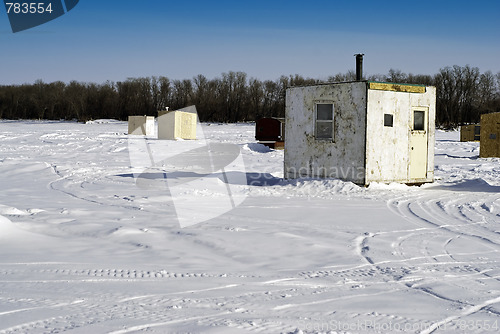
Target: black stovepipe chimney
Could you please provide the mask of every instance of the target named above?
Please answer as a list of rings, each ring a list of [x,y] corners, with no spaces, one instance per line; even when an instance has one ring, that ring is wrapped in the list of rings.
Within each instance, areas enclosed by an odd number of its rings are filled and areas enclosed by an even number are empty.
[[[356,60],[356,81],[361,81],[363,76],[363,58],[364,54],[360,53],[361,54],[355,54]]]

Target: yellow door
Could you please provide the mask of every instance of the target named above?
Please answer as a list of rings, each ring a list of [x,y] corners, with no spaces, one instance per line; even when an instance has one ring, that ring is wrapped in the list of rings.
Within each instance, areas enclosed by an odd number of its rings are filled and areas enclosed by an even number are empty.
[[[410,132],[410,148],[409,171],[409,176],[410,180],[421,179],[425,179],[427,175],[427,163],[428,141],[428,108],[414,108],[412,111],[412,126]]]

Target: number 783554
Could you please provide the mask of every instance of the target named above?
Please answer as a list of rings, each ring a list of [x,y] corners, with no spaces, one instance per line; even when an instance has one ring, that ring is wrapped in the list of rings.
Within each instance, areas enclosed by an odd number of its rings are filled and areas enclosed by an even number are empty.
[[[7,9],[7,14],[13,13],[16,14],[42,14],[46,12],[51,13],[53,12],[52,6],[51,2],[46,5],[45,3],[37,3],[6,3]]]

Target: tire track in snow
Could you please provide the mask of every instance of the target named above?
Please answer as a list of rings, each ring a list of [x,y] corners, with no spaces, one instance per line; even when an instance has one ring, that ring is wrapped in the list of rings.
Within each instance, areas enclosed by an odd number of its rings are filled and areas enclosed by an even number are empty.
[[[398,200],[392,200],[388,202],[389,209],[401,216],[411,223],[420,227],[420,233],[415,235],[407,235],[406,238],[410,238],[423,235],[441,235],[445,236],[451,234],[453,239],[457,239],[460,237],[475,239],[483,244],[494,252],[499,252],[500,240],[495,240],[494,238],[498,239],[496,232],[491,236],[487,237],[478,233],[480,229],[474,228],[479,225],[483,229],[483,222],[472,222],[469,218],[465,217],[458,224],[455,219],[446,214],[444,209],[438,211],[428,205],[423,205],[421,201],[409,200],[402,201]],[[487,233],[491,234],[492,230],[486,229]],[[447,241],[444,245],[449,245],[451,241]],[[443,248],[444,252],[448,253],[444,246]],[[398,246],[401,246],[401,241]],[[443,208],[441,205],[437,206]]]
[[[402,290],[406,288],[416,291],[419,291],[431,296],[440,300],[447,301],[456,304],[464,304],[463,302],[454,298],[448,297],[435,292],[428,288],[424,287],[420,287],[412,282],[407,282],[403,279],[405,275],[395,278],[393,282],[402,286]],[[376,270],[382,274],[385,274],[384,270],[375,262],[366,254],[371,249],[366,245],[368,245],[369,239],[377,236],[377,234],[367,233],[363,236],[357,237],[355,241],[357,252],[366,262]],[[429,258],[428,256],[424,256],[425,260]],[[393,288],[391,291],[395,291]]]
[[[474,308],[474,302],[459,299],[444,292],[434,291],[432,286],[425,286],[429,284],[441,283],[440,279],[433,274],[428,274],[437,270],[443,272],[445,284],[456,285],[460,289],[467,289],[480,296],[483,300],[491,297],[484,294],[484,288],[476,287],[487,282],[498,287],[499,276],[489,269],[490,265],[497,264],[500,243],[498,227],[499,220],[494,208],[500,198],[498,195],[478,194],[471,201],[470,194],[464,195],[442,191],[428,195],[421,192],[387,200],[387,207],[398,216],[402,217],[416,228],[406,230],[370,233],[357,237],[354,242],[356,252],[367,264],[349,267],[343,266],[348,270],[376,270],[379,275],[392,276],[389,282],[403,284],[406,288],[425,293],[435,298],[478,311],[484,308]],[[469,248],[457,253],[457,246],[461,240],[476,242],[481,246],[478,251],[466,251],[473,248]],[[393,248],[392,255],[399,255],[398,259],[385,258],[377,260],[378,252]],[[387,248],[380,248],[385,237],[399,234],[398,241],[389,243]],[[394,265],[399,264],[413,264],[410,270],[394,270]],[[475,256],[480,256],[481,260],[468,260]],[[328,267],[342,270],[342,266]],[[422,249],[422,256],[415,256]],[[383,263],[390,266],[384,268]],[[469,287],[472,280],[473,286]],[[481,305],[480,299],[477,305]],[[467,313],[462,316],[473,314]]]
[[[410,198],[399,198],[388,200],[387,205],[389,209],[410,223],[419,227],[411,232],[399,238],[399,242],[392,245],[400,256],[405,257],[404,247],[409,244],[410,254],[416,254],[420,244],[425,251],[424,259],[440,271],[448,271],[454,263],[467,262],[476,266],[481,265],[474,261],[459,261],[456,256],[464,257],[473,255],[473,252],[456,253],[450,250],[451,246],[461,239],[476,242],[490,251],[481,252],[482,256],[489,254],[490,262],[497,263],[500,242],[498,235],[498,231],[492,230],[492,225],[499,222],[496,215],[491,213],[493,205],[499,199],[498,195],[477,195],[477,197],[482,196],[485,204],[480,201],[471,202],[470,195],[450,194],[440,192],[440,196],[419,194]],[[424,333],[430,333],[442,325],[454,320],[479,312],[487,306],[498,302],[499,298],[489,299],[490,296],[482,296],[488,299],[475,305],[470,302],[459,300],[454,296],[448,296],[444,293],[439,293],[430,288],[422,285],[425,281],[417,284],[405,283],[410,288],[421,291],[438,299],[465,305],[468,311],[458,316],[450,317],[432,325],[432,330]],[[473,291],[480,296],[484,289],[474,289],[474,284],[482,284],[486,281],[499,282],[498,276],[490,275],[490,270],[468,266],[472,274],[458,275],[459,279],[465,282],[461,285],[457,285],[457,276],[451,277],[447,276],[446,284]],[[370,248],[366,246],[371,238],[378,237],[377,234],[368,237],[364,237],[358,247],[367,250],[361,254],[368,262],[375,263],[368,253]],[[444,254],[450,259],[451,263],[441,261]],[[443,242],[436,242],[442,238]],[[429,278],[424,276],[428,282]]]
[[[57,312],[58,316],[46,316],[36,320],[28,321],[0,330],[0,333],[23,333],[27,332],[34,333],[49,333],[60,332],[82,328],[87,328],[92,332],[92,326],[103,326],[109,332],[109,326],[121,328],[123,323],[147,323],[147,328],[152,324],[164,325],[187,322],[193,314],[200,313],[204,314],[191,318],[210,318],[217,315],[207,314],[207,307],[198,307],[198,300],[182,298],[171,299],[165,298],[154,298],[148,303],[137,303],[133,302],[117,303],[114,296],[103,296],[98,299],[87,300],[78,307],[72,305],[63,308]],[[41,312],[24,315],[22,319],[34,318],[47,313],[47,308],[39,308]],[[121,325],[115,324],[116,320]],[[61,304],[53,307],[61,306],[65,306]]]
[[[369,251],[369,247],[367,246],[369,239],[377,236],[377,234],[366,234],[365,236],[361,236],[356,238],[357,250],[358,254],[363,258],[377,271],[382,274],[388,274],[381,266],[375,262],[368,256],[365,254]],[[427,288],[422,288],[418,287],[412,282],[407,282],[403,279],[405,275],[400,276],[395,278],[393,282],[401,285],[412,290],[421,291],[436,298],[447,301],[461,304],[462,302],[458,300],[449,298],[436,293],[431,290]],[[392,273],[389,272],[389,275],[392,276]],[[423,257],[428,259],[428,256]]]
[[[134,281],[156,281],[164,279],[178,280],[183,279],[191,279],[199,278],[203,279],[224,278],[254,278],[257,276],[227,273],[191,272],[178,272],[168,271],[164,269],[153,269],[149,270],[145,269],[71,269],[65,268],[59,269],[51,268],[49,269],[35,269],[31,270],[25,269],[8,269],[0,270],[0,274],[8,277],[0,279],[0,282],[26,282],[37,283],[55,282],[59,281],[64,282],[69,282],[73,279],[78,282],[87,281],[100,282],[118,281],[122,280],[127,282]],[[33,280],[26,280],[25,277],[38,277],[41,279]],[[9,279],[9,276],[21,277],[19,280]],[[92,277],[89,279],[82,279],[82,277]],[[44,279],[40,278],[43,276],[47,277]],[[61,275],[65,278],[61,280]]]
[[[471,315],[480,311],[491,305],[495,304],[500,303],[500,297],[495,297],[497,298],[490,299],[480,304],[469,307],[465,311],[458,315],[448,317],[431,325],[428,329],[421,331],[420,334],[430,334],[434,332],[443,326],[455,320]]]
[[[67,303],[59,303],[52,305],[48,305],[35,307],[19,309],[1,312],[0,311],[0,316],[12,314],[22,312],[35,310],[39,309],[56,308],[72,305],[79,304],[84,302],[84,300],[78,300],[73,302]]]
[[[108,207],[108,206],[120,208],[124,208],[128,210],[133,210],[140,211],[144,209],[139,206],[119,205],[107,202],[101,202],[97,200],[93,199],[85,198],[87,197],[80,196],[73,192],[63,189],[66,187],[57,187],[56,184],[66,181],[68,183],[65,185],[70,186],[75,183],[70,181],[71,174],[67,176],[61,176],[61,179],[55,180],[49,183],[50,189],[55,191],[60,192],[76,199],[85,201],[90,203]],[[83,188],[82,185],[84,182],[80,183],[80,188]]]
[[[180,319],[161,322],[154,323],[150,323],[139,325],[134,326],[124,329],[116,331],[110,332],[108,334],[123,334],[140,331],[145,330],[156,327],[164,326],[181,323],[204,319],[209,318],[211,319],[221,317],[230,314],[230,312],[222,312],[213,315],[207,316],[199,316]]]
[[[233,296],[228,297],[226,293],[214,296],[208,292],[233,288],[240,286],[242,284],[230,284],[225,286],[217,286],[212,288],[183,291],[178,291],[166,294],[137,296],[119,299],[111,296],[104,296],[100,299],[92,298],[79,309],[71,309],[67,308],[56,317],[49,317],[38,320],[28,321],[17,325],[2,329],[0,333],[30,332],[34,333],[49,332],[58,332],[80,328],[87,328],[91,330],[93,326],[100,326],[104,328],[111,328],[113,321],[124,319],[132,319],[136,322],[145,324],[129,328],[130,332],[136,328],[145,328],[187,322],[191,319],[198,319],[205,322],[212,322],[216,320],[213,315],[201,315],[194,318],[190,316],[201,310],[204,314],[207,307],[198,307],[200,303],[210,305],[211,309],[215,308],[230,309],[229,311],[223,310],[225,314],[241,313],[243,309],[238,307],[234,307],[232,300]],[[38,276],[40,272],[53,275],[67,275],[78,279],[74,282],[81,283],[81,277],[100,271],[75,269],[51,270],[42,269],[36,274],[28,274],[25,269],[16,271],[22,276]],[[215,277],[225,278],[230,277],[246,277],[236,274],[207,274],[203,276],[209,279]],[[199,279],[199,275],[187,277],[187,275],[179,275],[170,279],[188,279],[192,277]],[[261,287],[271,282],[267,279],[263,282],[255,282],[255,287]],[[263,305],[257,303],[254,308],[255,311],[262,309]],[[41,306],[31,310],[47,310],[47,307]],[[242,301],[246,307],[250,305],[245,297]],[[107,280],[98,279],[94,282],[107,282]],[[111,272],[123,272],[126,270],[112,270]],[[24,317],[25,320],[34,317],[29,315]],[[238,316],[233,321],[240,323]],[[191,298],[181,297],[192,294]],[[196,295],[202,295],[198,298],[193,299]],[[181,307],[175,307],[177,303]],[[57,303],[54,307],[60,306]],[[65,289],[69,288],[67,284]]]
[[[497,233],[491,230],[491,225],[500,222],[500,218],[495,218],[487,214],[485,210],[478,211],[478,207],[462,196],[458,199],[443,203],[443,201],[429,200],[419,203],[419,205],[425,213],[432,217],[442,226],[450,229],[450,232],[460,233],[461,232],[468,236],[481,238],[486,240],[492,244],[498,246],[500,245],[500,239]],[[459,227],[461,231],[451,231],[451,229]],[[487,198],[488,200],[497,196],[493,195]],[[465,224],[457,224],[456,221],[464,223]],[[487,238],[484,234],[488,235]]]

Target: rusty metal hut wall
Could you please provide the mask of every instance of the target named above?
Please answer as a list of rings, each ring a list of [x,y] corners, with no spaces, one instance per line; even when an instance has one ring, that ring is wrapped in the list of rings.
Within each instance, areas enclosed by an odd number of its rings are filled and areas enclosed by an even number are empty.
[[[480,157],[483,158],[496,157],[500,157],[500,113],[481,114],[481,123],[480,146]]]

